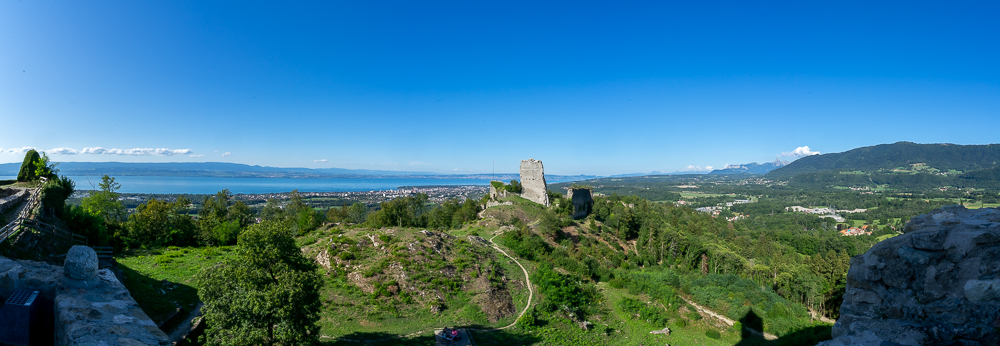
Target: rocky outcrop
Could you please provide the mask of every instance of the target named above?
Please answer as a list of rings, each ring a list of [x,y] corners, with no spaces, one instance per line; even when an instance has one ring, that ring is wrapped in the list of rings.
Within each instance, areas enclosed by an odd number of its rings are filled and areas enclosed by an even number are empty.
[[[905,229],[905,234],[878,243],[866,253],[851,259],[840,317],[832,330],[833,340],[819,344],[824,346],[845,345],[1000,345],[1000,235],[1000,210],[993,208],[970,210],[960,206],[950,206],[913,218]]]
[[[520,167],[520,182],[522,186],[522,190],[521,197],[549,207],[550,203],[547,192],[547,185],[544,176],[544,170],[542,161],[532,159],[526,160],[522,160]]]

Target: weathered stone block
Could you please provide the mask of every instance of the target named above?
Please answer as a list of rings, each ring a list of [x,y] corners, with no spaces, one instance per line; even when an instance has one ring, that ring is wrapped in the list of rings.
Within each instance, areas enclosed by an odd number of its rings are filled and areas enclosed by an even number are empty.
[[[88,281],[93,280],[97,278],[98,262],[96,252],[88,246],[75,245],[68,252],[63,266],[65,275],[70,278],[77,280]]]
[[[980,302],[992,299],[1000,298],[1000,279],[994,279],[992,280],[968,280],[964,286],[964,295],[970,302]]]

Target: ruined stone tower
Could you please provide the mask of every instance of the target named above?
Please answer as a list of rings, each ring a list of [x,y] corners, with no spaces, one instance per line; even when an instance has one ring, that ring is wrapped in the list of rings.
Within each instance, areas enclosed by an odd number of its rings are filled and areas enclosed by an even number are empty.
[[[520,181],[522,185],[522,190],[521,197],[546,206],[550,205],[547,193],[547,185],[544,176],[543,165],[541,161],[533,159],[522,160],[520,167]]]

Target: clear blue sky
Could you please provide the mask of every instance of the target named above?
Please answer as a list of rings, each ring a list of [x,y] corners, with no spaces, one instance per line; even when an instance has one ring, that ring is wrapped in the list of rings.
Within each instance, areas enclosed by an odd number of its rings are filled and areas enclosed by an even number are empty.
[[[547,173],[606,175],[769,161],[803,146],[820,153],[840,152],[861,146],[895,142],[983,144],[1000,142],[1000,2],[826,2],[821,4],[750,2],[490,2],[364,1],[315,3],[191,1],[3,1],[0,10],[0,162],[21,162],[24,146],[47,150],[56,161],[219,161],[283,167],[329,167],[442,172],[491,172],[516,172],[520,159],[543,159]]]

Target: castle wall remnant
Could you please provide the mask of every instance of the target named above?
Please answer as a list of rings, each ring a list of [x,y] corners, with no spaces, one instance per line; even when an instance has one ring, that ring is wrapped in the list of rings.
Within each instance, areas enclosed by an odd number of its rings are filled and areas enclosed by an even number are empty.
[[[542,161],[533,159],[522,160],[520,167],[520,174],[522,189],[521,197],[546,206],[550,205],[547,192],[547,185],[545,180]]]
[[[840,317],[832,329],[833,340],[818,344],[825,346],[872,345],[1000,345],[1000,238],[1000,210],[993,208],[972,210],[959,206],[948,206],[911,219],[902,235],[879,242],[864,254],[851,259]]]
[[[574,210],[572,217],[575,219],[583,218],[590,214],[593,203],[592,190],[588,188],[569,188],[567,197],[573,202]]]

